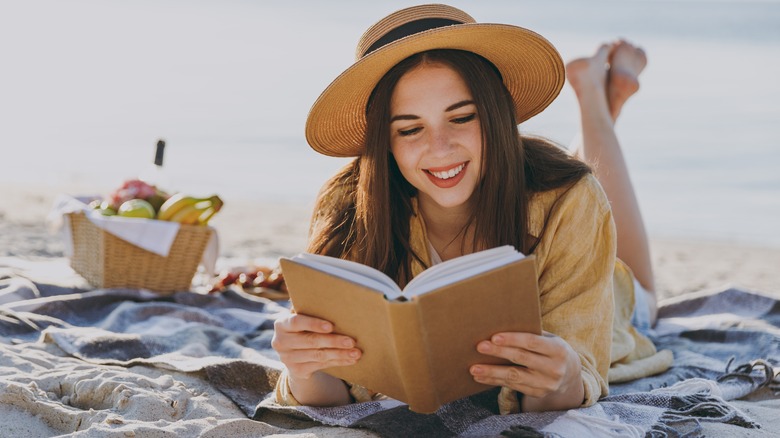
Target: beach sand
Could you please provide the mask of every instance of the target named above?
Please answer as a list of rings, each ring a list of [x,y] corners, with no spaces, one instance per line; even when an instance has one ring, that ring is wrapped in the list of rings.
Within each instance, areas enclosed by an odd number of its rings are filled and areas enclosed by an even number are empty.
[[[660,299],[672,297],[685,293],[712,289],[732,285],[780,295],[780,247],[763,247],[726,241],[710,241],[681,238],[655,237],[651,234],[651,248]],[[255,262],[274,263],[279,256],[292,255],[305,249],[308,227],[312,205],[305,203],[265,203],[257,201],[226,199],[225,207],[212,221],[212,225],[217,229],[220,241],[220,255],[224,264],[237,264]],[[73,186],[66,189],[46,187],[21,188],[0,184],[0,256],[37,257],[62,257],[64,245],[59,235],[50,233],[46,225],[46,218],[56,197],[62,193],[77,194],[89,193],[82,187]]]
[[[88,425],[86,436],[103,436],[107,433],[129,436],[144,432],[152,419],[160,419],[156,424],[169,432],[194,436],[208,430],[208,436],[257,436],[261,435],[310,436],[375,436],[369,432],[328,427],[279,416],[260,422],[250,420],[222,394],[189,375],[142,367],[125,368],[107,367],[97,375],[79,376],[78,360],[67,358],[64,352],[41,346],[41,351],[25,352],[36,356],[41,367],[47,367],[47,363],[58,364],[50,384],[60,379],[86,382],[96,388],[81,387],[79,397],[84,409],[65,412],[48,402],[42,394],[53,389],[36,387],[21,369],[15,375],[4,375],[4,388],[0,393],[0,422],[11,427],[14,436],[54,436],[73,425],[61,424],[62,429],[52,429],[52,422],[85,422],[80,429]],[[729,243],[666,238],[651,238],[660,299],[733,285],[780,295],[780,248],[766,248]],[[223,266],[239,266],[251,263],[272,264],[280,255],[291,255],[304,250],[311,205],[265,203],[226,199],[226,208],[212,221],[220,236],[220,261]],[[23,188],[0,185],[0,256],[37,260],[50,259],[64,261],[62,237],[47,230],[46,220],[55,198],[66,191],[61,188]],[[147,393],[121,391],[122,386],[158,388]],[[186,415],[171,407],[170,400],[186,402]],[[13,364],[0,357],[0,369],[14,369]],[[69,187],[67,193],[83,194],[78,187]]]

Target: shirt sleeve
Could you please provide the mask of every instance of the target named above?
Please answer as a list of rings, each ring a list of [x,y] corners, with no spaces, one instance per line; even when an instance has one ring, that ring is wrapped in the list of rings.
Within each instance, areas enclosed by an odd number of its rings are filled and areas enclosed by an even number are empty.
[[[286,368],[284,368],[277,381],[275,389],[275,400],[277,404],[285,406],[302,406],[294,396],[291,391],[288,379],[289,374]],[[358,403],[386,399],[386,396],[369,390],[365,387],[347,382],[345,382],[353,402]]]
[[[284,406],[302,406],[293,395],[288,382],[288,372],[286,368],[284,368],[277,381],[275,389],[275,402]]]
[[[553,201],[535,253],[537,257],[542,321],[543,329],[564,339],[578,353],[582,366],[582,377],[584,388],[583,407],[593,405],[600,397],[608,395],[607,376],[610,364],[613,315],[613,285],[612,280],[616,254],[616,233],[610,207],[602,188],[594,177],[589,174]],[[502,393],[505,403],[511,396],[505,389]]]

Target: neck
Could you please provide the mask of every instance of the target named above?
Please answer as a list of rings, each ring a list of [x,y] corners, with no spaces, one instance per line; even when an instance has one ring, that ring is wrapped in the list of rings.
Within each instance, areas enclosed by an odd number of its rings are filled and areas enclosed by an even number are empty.
[[[445,260],[473,252],[471,242],[473,238],[473,224],[469,225],[469,221],[471,217],[471,210],[469,206],[465,205],[452,208],[445,208],[426,198],[421,194],[419,198],[419,210],[424,220],[428,238],[441,258]]]

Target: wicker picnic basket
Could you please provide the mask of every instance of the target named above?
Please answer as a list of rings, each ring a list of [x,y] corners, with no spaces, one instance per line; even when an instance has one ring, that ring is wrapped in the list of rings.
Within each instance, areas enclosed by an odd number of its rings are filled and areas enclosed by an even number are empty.
[[[73,253],[71,257],[71,267],[95,287],[108,288],[142,288],[165,293],[190,290],[191,284],[204,251],[214,229],[210,227],[191,225],[182,225],[170,249],[168,256],[164,257],[143,249],[105,231],[95,225],[82,213],[69,213],[69,217],[73,244]]]

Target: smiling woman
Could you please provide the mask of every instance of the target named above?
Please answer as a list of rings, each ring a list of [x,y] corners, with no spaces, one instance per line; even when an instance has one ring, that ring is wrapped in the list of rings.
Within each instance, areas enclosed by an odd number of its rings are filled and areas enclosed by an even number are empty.
[[[631,317],[636,309],[638,328],[651,325],[654,298],[649,256],[641,217],[634,215],[635,201],[613,126],[623,104],[635,91],[645,60],[643,51],[626,42],[605,44],[592,56],[569,64],[583,119],[583,154],[574,156],[547,140],[521,135],[516,126],[549,106],[563,87],[564,65],[554,47],[540,35],[516,26],[477,23],[463,11],[443,5],[423,5],[395,12],[371,27],[359,42],[357,61],[325,89],[310,111],[306,131],[310,146],[325,155],[357,157],[326,183],[319,195],[312,221],[308,251],[357,261],[384,272],[402,286],[431,265],[481,250],[507,245],[535,256],[544,335],[514,332],[497,333],[474,347],[483,355],[507,359],[512,365],[473,364],[468,371],[476,382],[501,388],[497,401],[501,412],[559,410],[591,405],[608,392],[607,380],[641,377],[667,369],[672,359],[632,326]],[[288,404],[337,405],[383,396],[324,373],[323,369],[357,363],[362,355],[356,340],[334,332],[334,323],[302,314],[293,314],[276,322],[274,346],[287,367],[277,386],[277,401]],[[589,165],[595,156],[604,164],[594,174]],[[629,267],[616,258],[616,251],[629,256]]]

